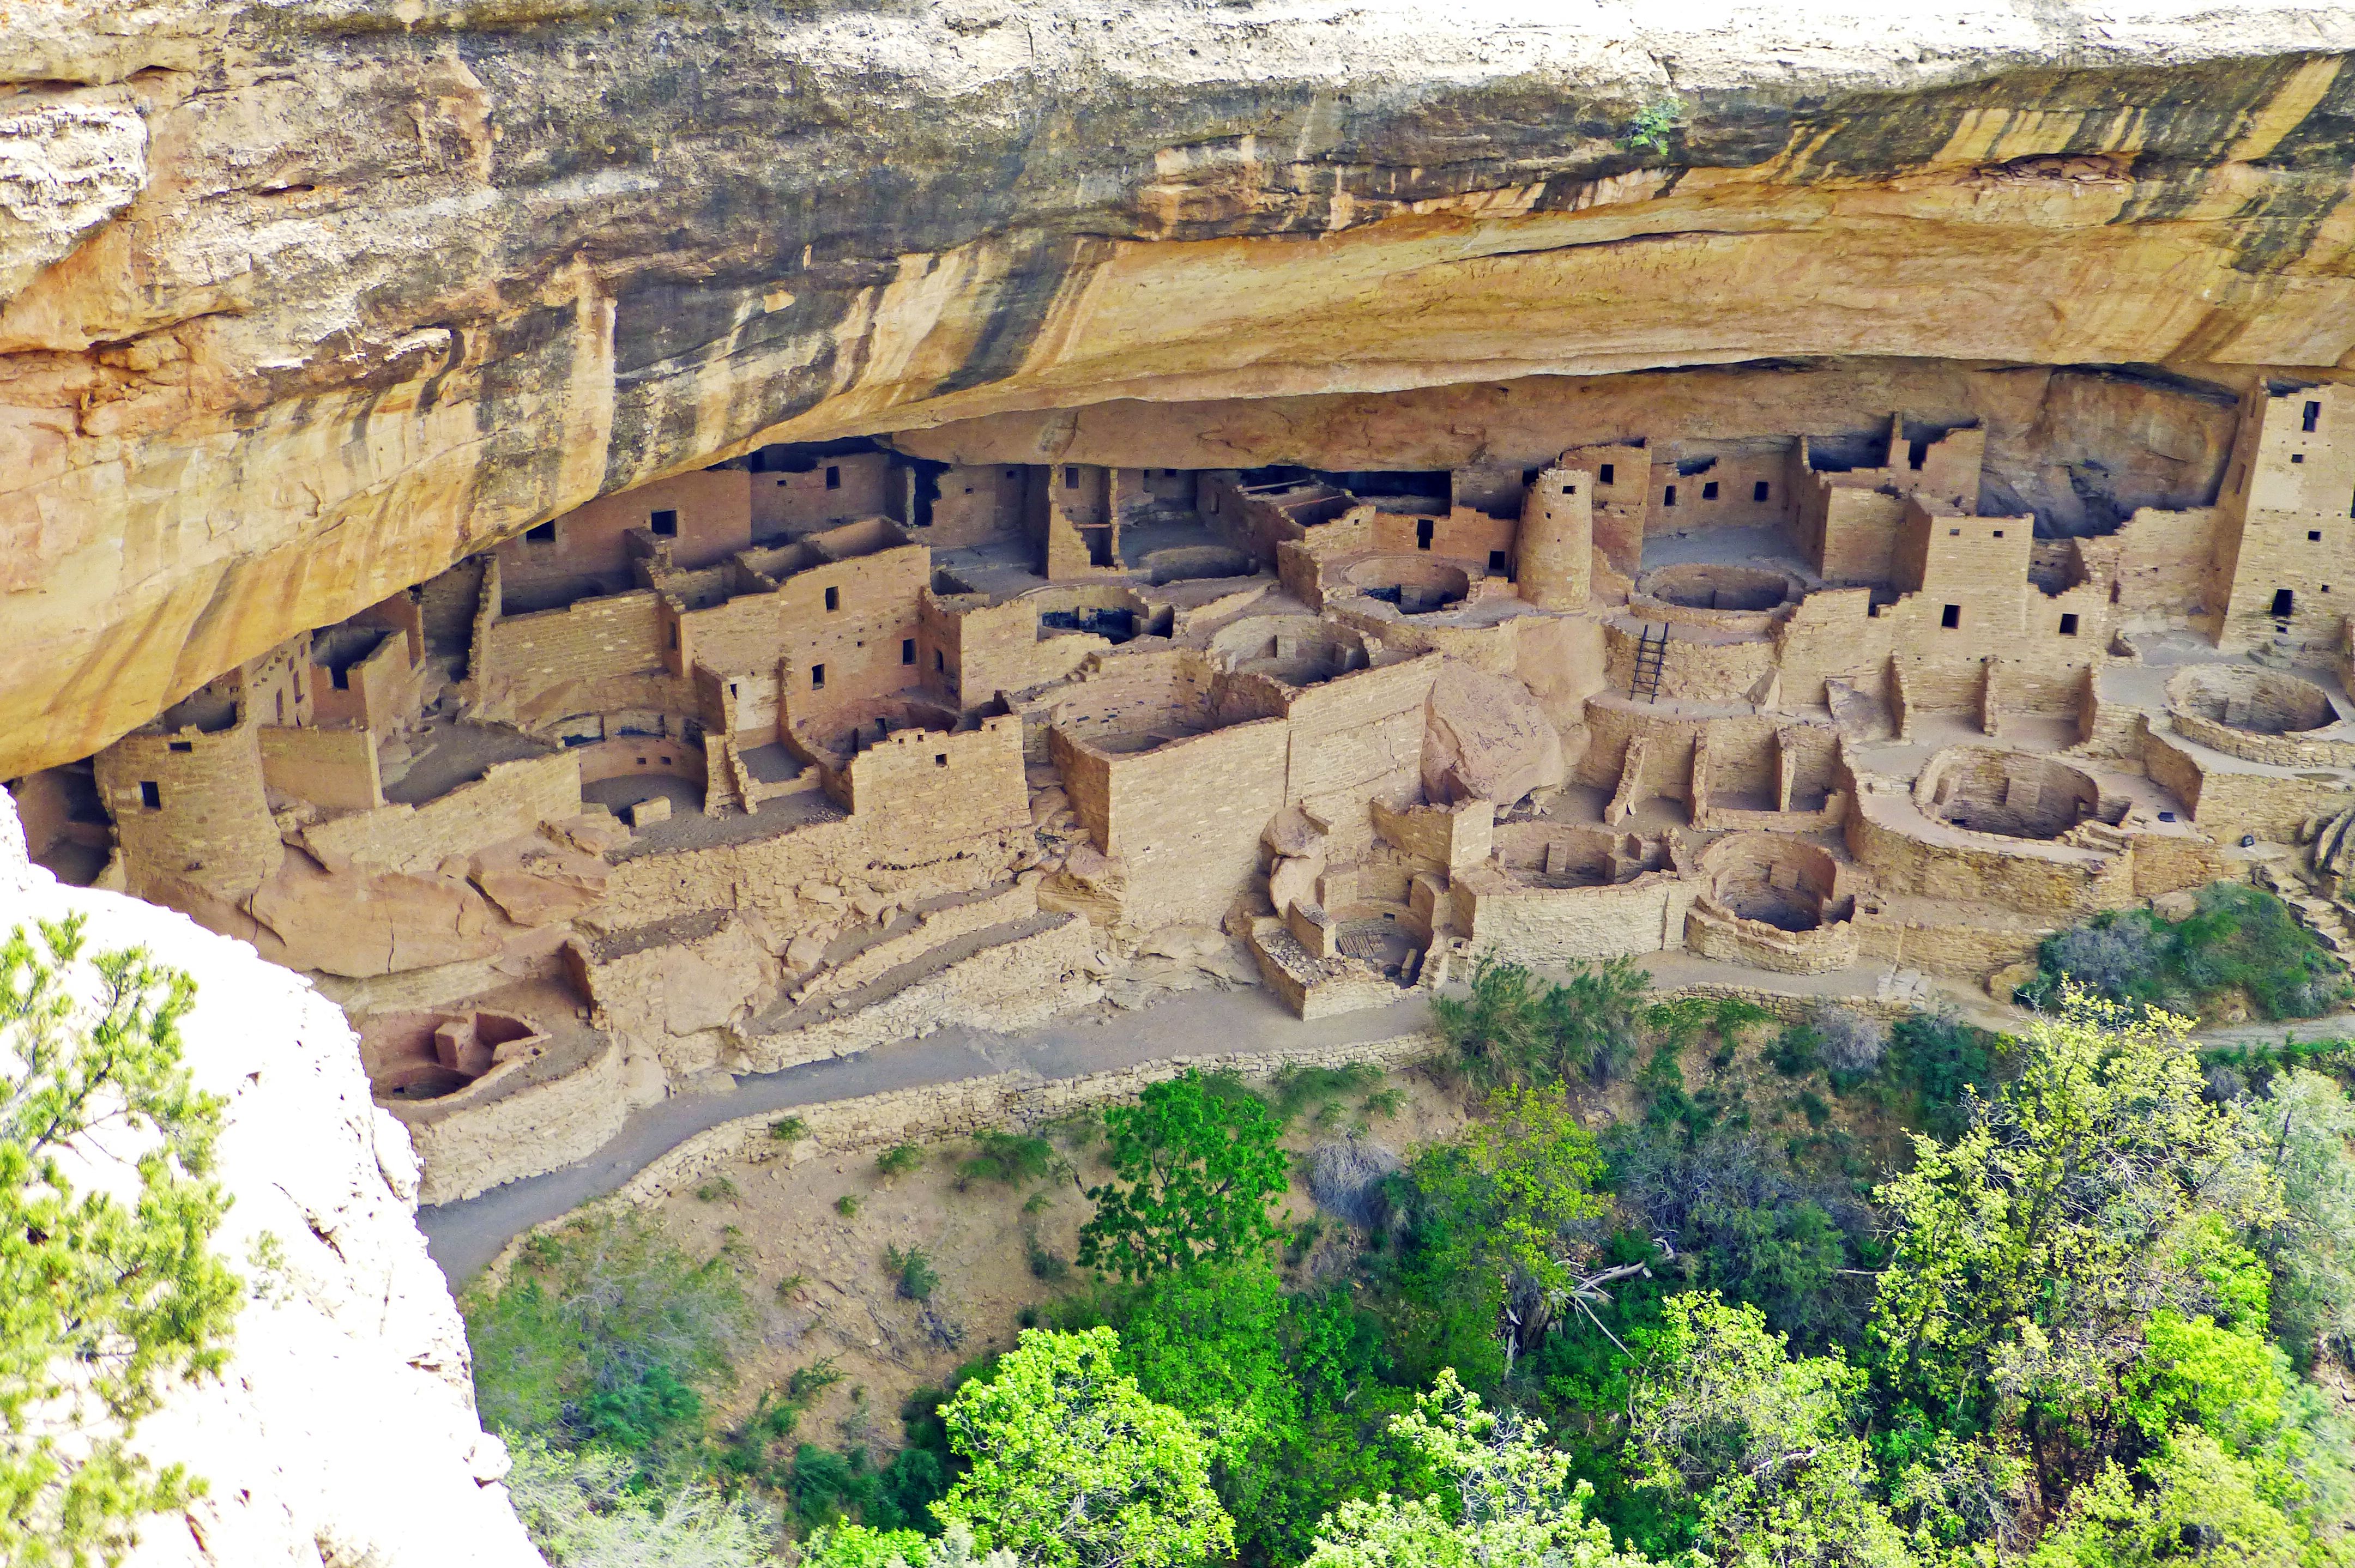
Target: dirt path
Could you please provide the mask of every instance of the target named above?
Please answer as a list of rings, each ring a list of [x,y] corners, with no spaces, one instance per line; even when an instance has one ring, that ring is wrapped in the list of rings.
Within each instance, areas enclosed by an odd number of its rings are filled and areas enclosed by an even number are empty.
[[[1402,1035],[1426,1024],[1427,1002],[1414,996],[1388,1008],[1308,1022],[1296,1020],[1263,988],[1192,991],[1136,1012],[1061,1021],[1014,1036],[957,1027],[857,1054],[744,1077],[728,1093],[675,1097],[634,1114],[615,1138],[588,1159],[546,1175],[504,1185],[472,1200],[423,1210],[418,1216],[432,1255],[454,1286],[485,1266],[513,1236],[619,1188],[645,1165],[702,1129],[751,1114],[1013,1071],[1033,1071],[1044,1079],[1069,1078],[1176,1056],[1233,1051],[1308,1051]]]
[[[644,1167],[698,1131],[746,1115],[1013,1071],[1032,1071],[1044,1079],[1068,1078],[1177,1056],[1224,1052],[1308,1051],[1402,1035],[1428,1022],[1427,1002],[1416,996],[1380,1010],[1307,1022],[1296,1020],[1263,988],[1187,991],[1136,1012],[1082,1015],[1009,1036],[954,1026],[927,1037],[742,1079],[728,1093],[675,1097],[631,1115],[620,1134],[589,1159],[554,1172],[505,1185],[472,1200],[420,1212],[432,1255],[453,1282],[462,1282],[490,1262],[513,1236],[618,1189]],[[1857,970],[1827,976],[1770,976],[1681,954],[1657,954],[1646,959],[1661,989],[1707,980],[1753,984],[1798,994],[1869,994],[1876,971]],[[2201,1043],[2355,1036],[2355,1014],[2297,1022],[2251,1024],[2198,1032]],[[2020,1014],[1957,991],[1973,1021],[1990,1027],[2015,1026]]]

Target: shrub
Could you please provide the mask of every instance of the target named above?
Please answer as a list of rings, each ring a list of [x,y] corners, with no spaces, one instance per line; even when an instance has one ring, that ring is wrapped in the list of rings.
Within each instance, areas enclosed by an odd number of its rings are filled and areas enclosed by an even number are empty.
[[[1271,1081],[1276,1115],[1287,1124],[1312,1107],[1324,1110],[1338,1100],[1370,1091],[1380,1082],[1381,1070],[1369,1063],[1350,1063],[1338,1067],[1289,1066],[1278,1072]]]
[[[1633,152],[1650,152],[1663,157],[1669,155],[1671,149],[1670,138],[1686,109],[1682,100],[1672,94],[1649,101],[1628,122],[1620,142],[1622,148]]]
[[[1080,1262],[1137,1279],[1209,1257],[1238,1257],[1257,1250],[1278,1234],[1266,1204],[1286,1186],[1287,1159],[1277,1144],[1281,1126],[1262,1102],[1247,1095],[1236,1099],[1221,1094],[1216,1082],[1189,1069],[1178,1077],[1146,1088],[1135,1106],[1113,1107],[1106,1114],[1115,1181],[1088,1191],[1098,1210],[1081,1230]]]
[[[856,1194],[845,1193],[837,1198],[834,1206],[838,1213],[846,1218],[855,1217],[860,1210],[860,1201]]]
[[[790,1144],[809,1136],[805,1120],[798,1117],[789,1117],[770,1122],[767,1130],[772,1139]]]
[[[1636,1052],[1642,1000],[1650,977],[1624,958],[1580,967],[1565,985],[1546,981],[1523,966],[1484,956],[1476,962],[1465,998],[1435,997],[1432,1004],[1434,1020],[1468,1078],[1482,1088],[1567,1081],[1582,1075],[1603,1084],[1623,1072]]]
[[[1886,1054],[1889,1042],[1889,1027],[1878,1018],[1827,998],[1817,1000],[1810,1008],[1809,1025],[1818,1041],[1817,1052],[1823,1063],[1834,1075],[1854,1078],[1876,1071]]]
[[[739,1191],[731,1180],[723,1174],[709,1179],[695,1189],[694,1195],[699,1202],[709,1202],[723,1201],[734,1201],[739,1195]]]
[[[2309,1017],[2327,1012],[2353,994],[2344,964],[2328,953],[2274,895],[2246,885],[2217,883],[2200,890],[2192,915],[2175,922],[2144,910],[2111,911],[2045,939],[2039,948],[2039,973],[2017,993],[2024,1004],[2048,1010],[2061,1006],[2068,982],[2116,1002],[2184,1012],[2204,1008],[2232,992],[2243,993],[2259,1014],[2270,1019]]]
[[[563,1568],[640,1568],[651,1564],[730,1568],[768,1561],[776,1532],[769,1511],[750,1499],[728,1498],[712,1486],[691,1483],[655,1488],[645,1487],[629,1457],[593,1447],[566,1453],[535,1438],[517,1442],[506,1482],[517,1514],[538,1547]]]
[[[922,1302],[930,1300],[941,1278],[924,1251],[912,1247],[903,1250],[895,1245],[885,1248],[886,1267],[894,1277],[897,1292],[901,1298]]]
[[[1015,1186],[1053,1175],[1062,1164],[1051,1145],[1043,1138],[992,1129],[974,1135],[975,1153],[961,1163],[956,1182],[957,1190],[965,1191],[976,1181],[993,1181]]]
[[[876,1161],[877,1170],[881,1176],[890,1179],[911,1172],[922,1166],[925,1153],[919,1145],[904,1143],[893,1147],[878,1155]]]
[[[512,1434],[541,1433],[568,1443],[597,1442],[625,1452],[661,1455],[677,1449],[702,1425],[703,1394],[731,1378],[730,1358],[748,1335],[751,1312],[740,1281],[723,1258],[694,1264],[645,1214],[627,1213],[584,1216],[527,1249],[506,1284],[496,1292],[471,1296],[464,1309],[474,1361],[477,1400],[485,1424]]]
[[[1402,1169],[1399,1156],[1381,1145],[1353,1138],[1322,1142],[1311,1150],[1307,1163],[1306,1182],[1310,1194],[1320,1209],[1349,1224],[1369,1230],[1380,1227],[1389,1217],[1384,1187],[1385,1179]]]
[[[1028,1266],[1034,1277],[1048,1283],[1058,1283],[1068,1276],[1070,1268],[1068,1261],[1044,1245],[1034,1228],[1025,1226],[1024,1235]]]

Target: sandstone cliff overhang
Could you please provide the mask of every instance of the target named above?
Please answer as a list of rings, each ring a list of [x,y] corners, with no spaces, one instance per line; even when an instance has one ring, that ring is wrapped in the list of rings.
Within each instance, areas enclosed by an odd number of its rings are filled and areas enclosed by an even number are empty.
[[[2355,298],[2338,241],[2355,128],[2355,9],[2286,0],[2226,5],[1604,7],[1554,22],[1506,4],[1249,5],[967,0],[931,6],[450,3],[79,3],[0,20],[0,55],[17,85],[0,133],[0,335],[9,387],[0,481],[0,777],[90,753],[221,670],[587,499],[751,446],[1135,397],[1268,397],[1810,355],[2334,367],[2355,342]],[[1675,100],[1665,151],[1629,144],[1630,126]]]

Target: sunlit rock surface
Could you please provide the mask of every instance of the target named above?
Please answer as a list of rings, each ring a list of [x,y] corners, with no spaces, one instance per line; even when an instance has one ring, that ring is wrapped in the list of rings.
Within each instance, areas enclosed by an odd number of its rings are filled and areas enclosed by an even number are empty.
[[[2355,334],[2347,256],[2355,12],[2309,4],[1596,5],[1533,21],[1529,6],[967,0],[924,5],[311,0],[86,0],[0,16],[0,58],[18,85],[0,121],[0,777],[90,753],[208,677],[591,496],[768,440],[867,432],[1121,398],[1227,400],[1818,356],[2240,367],[2339,366]],[[1237,416],[1218,461],[1322,458],[1348,428]],[[1623,144],[1632,120],[1674,94],[1685,107],[1665,155]],[[1480,448],[1493,411],[1456,393],[1439,445]],[[1032,450],[1056,451],[1069,427],[1028,426]]]

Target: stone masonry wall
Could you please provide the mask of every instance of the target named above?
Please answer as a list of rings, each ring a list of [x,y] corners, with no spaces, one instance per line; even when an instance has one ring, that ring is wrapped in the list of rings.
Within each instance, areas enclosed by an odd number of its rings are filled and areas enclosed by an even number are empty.
[[[370,811],[315,823],[304,830],[304,842],[331,868],[352,863],[399,872],[428,874],[448,857],[531,832],[541,823],[579,815],[581,807],[579,759],[567,752],[495,764],[482,779],[421,806],[393,803]]]

